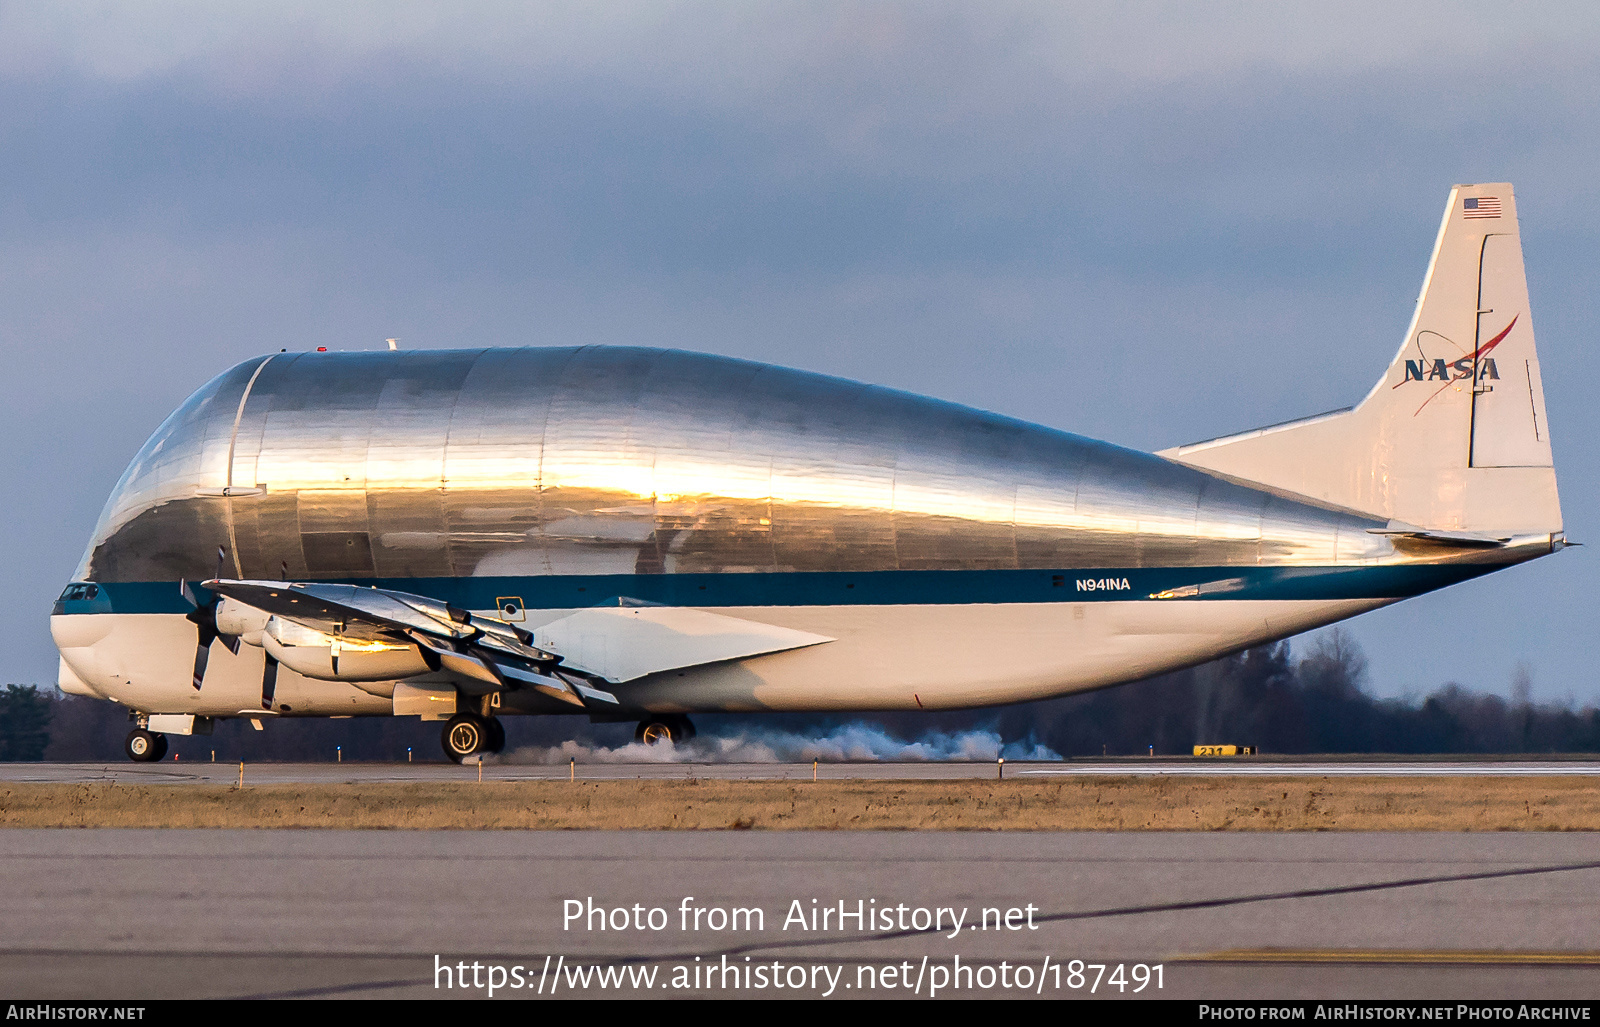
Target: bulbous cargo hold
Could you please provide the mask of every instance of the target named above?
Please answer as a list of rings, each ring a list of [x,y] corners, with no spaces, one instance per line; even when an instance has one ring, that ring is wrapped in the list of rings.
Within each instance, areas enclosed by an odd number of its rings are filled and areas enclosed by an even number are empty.
[[[498,713],[571,713],[640,721],[641,738],[686,737],[690,711],[938,709],[1020,701],[1132,681],[1317,626],[1556,550],[1565,543],[1510,186],[1486,185],[1453,190],[1415,317],[1395,362],[1359,406],[1152,455],[929,398],[781,367],[676,351],[607,347],[277,354],[244,362],[206,384],[156,430],[120,480],[52,620],[65,689],[117,700],[148,718],[381,714],[451,717],[443,742],[453,759],[496,745]],[[128,751],[142,760],[161,746],[137,731]]]
[[[719,357],[638,348],[279,354],[237,365],[199,390],[159,429],[132,463],[107,507],[77,577],[92,582],[166,582],[215,576],[219,546],[229,554],[223,570],[242,579],[341,580],[825,572],[1033,570],[1224,566],[1349,566],[1394,556],[1392,543],[1367,531],[1383,522],[1262,492],[1142,453],[947,403],[818,375]]]

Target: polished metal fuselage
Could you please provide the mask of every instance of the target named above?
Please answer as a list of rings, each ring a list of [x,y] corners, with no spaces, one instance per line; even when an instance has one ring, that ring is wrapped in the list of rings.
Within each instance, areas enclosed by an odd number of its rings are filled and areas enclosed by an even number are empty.
[[[590,347],[358,353],[282,353],[241,363],[201,388],[159,428],[129,466],[102,514],[76,579],[104,584],[121,612],[179,615],[177,583],[214,577],[390,583],[480,610],[515,595],[533,624],[555,612],[622,597],[719,609],[834,636],[841,642],[643,683],[627,699],[642,708],[909,708],[1009,701],[1124,681],[1280,636],[1537,554],[1409,546],[1373,531],[1386,521],[1235,481],[1106,443],[902,392],[741,360],[654,349]],[[968,660],[913,653],[943,644],[972,652]],[[1128,610],[1086,614],[1085,607],[1110,602]]]
[[[1382,521],[1276,496],[1139,452],[923,397],[755,363],[672,351],[594,348],[281,354],[237,365],[201,389],[165,422],[133,461],[106,509],[77,577],[99,582],[195,580],[215,574],[219,546],[229,553],[224,570],[240,577],[342,580],[542,575],[1119,568],[1202,566],[1346,566],[1404,558],[1388,539],[1368,533]]]

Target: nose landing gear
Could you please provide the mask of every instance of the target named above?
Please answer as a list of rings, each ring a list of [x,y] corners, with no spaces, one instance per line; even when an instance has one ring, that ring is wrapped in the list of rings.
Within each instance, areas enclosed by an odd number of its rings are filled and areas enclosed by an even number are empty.
[[[165,735],[148,731],[142,728],[137,728],[130,732],[125,741],[125,752],[130,759],[137,762],[158,762],[168,753],[168,742]]]
[[[453,762],[462,763],[468,756],[484,752],[497,753],[503,750],[505,743],[504,728],[495,717],[483,717],[473,713],[459,713],[448,721],[443,729],[441,741],[446,754]]]
[[[669,742],[675,744],[687,741],[695,737],[695,729],[688,717],[680,714],[666,714],[653,716],[639,723],[635,732],[635,741],[651,745]]]

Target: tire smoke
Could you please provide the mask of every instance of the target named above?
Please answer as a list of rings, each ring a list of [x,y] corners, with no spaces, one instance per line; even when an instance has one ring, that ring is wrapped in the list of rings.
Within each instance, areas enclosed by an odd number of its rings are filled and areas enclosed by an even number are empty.
[[[993,761],[1002,756],[1008,760],[1053,761],[1063,758],[1049,747],[1029,742],[1005,743],[994,731],[930,732],[914,742],[895,738],[875,726],[853,722],[818,735],[775,730],[746,730],[724,736],[704,735],[683,743],[647,745],[635,741],[612,749],[569,740],[557,746],[519,748],[500,757],[498,762],[513,764],[564,764],[573,758],[582,763],[789,763],[896,762]]]

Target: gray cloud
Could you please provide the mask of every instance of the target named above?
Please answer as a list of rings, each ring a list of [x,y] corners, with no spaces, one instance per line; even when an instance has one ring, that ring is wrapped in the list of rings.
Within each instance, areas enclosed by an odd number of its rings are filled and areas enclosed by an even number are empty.
[[[764,106],[802,80],[826,78],[846,88],[887,78],[970,88],[1039,72],[1066,83],[1117,79],[1169,84],[1243,67],[1296,74],[1329,72],[1358,75],[1385,68],[1447,69],[1529,48],[1582,47],[1593,53],[1600,16],[1588,5],[1568,3],[1424,2],[1403,5],[1367,0],[1320,8],[1271,2],[1135,2],[1107,5],[1000,2],[979,7],[955,2],[665,2],[601,5],[577,2],[356,2],[334,5],[289,0],[250,7],[222,6],[197,0],[7,4],[0,12],[0,63],[10,77],[51,76],[61,71],[116,83],[195,74],[227,92],[312,92],[360,78],[389,82],[406,73],[440,73],[492,82],[570,75],[607,77],[641,88],[734,104],[751,97]],[[938,88],[873,97],[873,103],[938,108]]]

